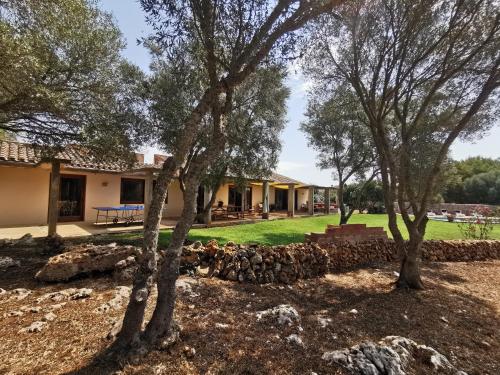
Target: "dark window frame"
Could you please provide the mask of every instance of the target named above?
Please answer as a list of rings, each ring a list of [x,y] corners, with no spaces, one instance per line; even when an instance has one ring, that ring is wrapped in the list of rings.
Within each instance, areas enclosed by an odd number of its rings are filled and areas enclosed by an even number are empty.
[[[131,178],[126,178],[122,177],[121,179],[120,186],[120,204],[144,204],[145,202],[145,179]],[[123,196],[124,186],[124,182],[129,182],[140,183],[142,186],[142,202],[141,199],[137,200],[136,199],[132,200],[125,200]]]

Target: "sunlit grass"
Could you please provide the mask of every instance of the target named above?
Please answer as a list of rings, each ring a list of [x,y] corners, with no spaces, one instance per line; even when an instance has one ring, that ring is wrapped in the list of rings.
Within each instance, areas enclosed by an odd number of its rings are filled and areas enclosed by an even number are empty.
[[[328,224],[338,224],[338,214],[333,215],[278,220],[233,226],[197,229],[191,229],[188,239],[206,242],[212,238],[222,243],[229,241],[245,244],[252,243],[274,245],[300,242],[304,241],[304,234],[310,232],[323,232]],[[464,239],[456,223],[429,221],[426,232],[426,239]],[[349,223],[364,223],[368,226],[382,226],[386,229],[389,236],[391,236],[387,226],[387,215],[356,214],[352,216]],[[172,230],[162,230],[160,234],[160,246],[168,245]],[[495,225],[494,230],[491,235],[492,239],[500,239],[500,225]],[[398,225],[406,238],[407,231],[401,220]]]

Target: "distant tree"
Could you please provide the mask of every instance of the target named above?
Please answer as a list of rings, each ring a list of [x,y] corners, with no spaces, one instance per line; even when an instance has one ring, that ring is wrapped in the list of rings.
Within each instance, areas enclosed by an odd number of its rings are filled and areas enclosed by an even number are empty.
[[[344,191],[349,180],[358,175],[362,176],[369,172],[372,176],[370,180],[374,178],[376,174],[371,171],[377,164],[374,149],[366,122],[365,115],[354,93],[339,86],[332,95],[326,96],[316,91],[310,98],[306,114],[307,120],[301,124],[301,130],[305,133],[311,147],[318,152],[318,166],[322,169],[332,169],[334,177],[338,180],[337,201],[340,211],[340,224],[346,224],[354,211],[353,205],[348,212],[344,203]],[[362,188],[362,184],[353,186]]]
[[[118,147],[113,153],[117,154],[121,147],[127,148],[130,141],[126,134],[136,122],[138,113],[129,108],[131,92],[121,91],[130,89],[131,79],[141,74],[138,70],[124,62],[119,54],[124,46],[120,32],[108,14],[101,11],[93,0],[13,0],[15,1],[0,1],[0,130],[4,131],[40,145],[59,146],[75,142],[98,146],[105,142],[107,146],[103,151],[109,150],[114,143]]]
[[[476,174],[464,180],[463,188],[467,203],[477,203],[495,205],[500,205],[500,170],[494,170],[489,172]]]
[[[345,3],[338,18],[323,18],[308,43],[308,73],[319,84],[329,87],[344,86],[346,81],[357,97],[368,121],[368,127],[377,150],[385,196],[385,204],[389,218],[389,227],[401,252],[401,269],[397,283],[398,287],[423,288],[420,273],[420,259],[427,221],[427,207],[437,193],[437,182],[451,145],[459,137],[466,139],[482,133],[493,124],[494,113],[498,106],[498,88],[500,84],[500,5],[495,1],[450,1],[446,0],[406,1],[377,0]],[[395,201],[409,234],[409,241],[405,242],[398,226]]]
[[[345,204],[350,206],[352,211],[357,210],[361,212],[366,211],[370,214],[374,214],[385,213],[384,198],[383,187],[380,181],[371,179],[373,180],[362,180],[349,184],[344,191],[344,200]]]
[[[464,188],[464,184],[466,180],[476,175],[489,172],[500,171],[500,159],[495,159],[479,157],[471,157],[466,159],[458,161],[450,161],[444,169],[443,187],[442,194],[446,202],[461,203],[487,203],[479,200],[479,198],[465,193]]]

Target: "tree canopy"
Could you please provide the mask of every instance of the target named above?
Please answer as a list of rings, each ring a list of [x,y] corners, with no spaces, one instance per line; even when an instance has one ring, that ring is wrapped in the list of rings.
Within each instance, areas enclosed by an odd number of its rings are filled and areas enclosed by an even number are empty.
[[[418,261],[427,220],[427,206],[434,197],[443,164],[447,158],[450,147],[458,137],[469,139],[491,127],[498,110],[498,88],[500,84],[500,21],[498,1],[471,1],[429,0],[416,2],[401,0],[396,1],[378,0],[345,3],[338,17],[324,17],[318,22],[308,45],[308,73],[318,84],[328,88],[349,84],[350,89],[355,93],[368,120],[367,124],[378,153],[390,229],[404,255],[398,286],[421,288]],[[398,228],[394,201],[398,206],[410,236],[410,246],[406,245]]]
[[[338,181],[338,202],[340,210],[340,224],[346,224],[353,211],[346,212],[343,200],[345,186],[349,180],[355,177],[364,177],[368,172],[372,176],[377,164],[373,145],[370,133],[366,124],[366,118],[357,98],[353,92],[342,87],[338,87],[331,95],[325,95],[321,90],[315,91],[315,95],[310,95],[308,107],[306,114],[307,120],[301,124],[301,130],[305,133],[309,143],[318,153],[318,166],[322,169],[332,170],[334,178]]]
[[[139,107],[135,105],[135,78],[141,79],[141,72],[123,60],[120,54],[124,45],[120,32],[110,15],[98,9],[97,4],[92,0],[15,0],[0,3],[0,128],[34,143],[48,145],[63,145],[70,142],[106,144],[115,144],[117,148],[127,147],[131,139],[138,138],[126,136],[141,119]]]

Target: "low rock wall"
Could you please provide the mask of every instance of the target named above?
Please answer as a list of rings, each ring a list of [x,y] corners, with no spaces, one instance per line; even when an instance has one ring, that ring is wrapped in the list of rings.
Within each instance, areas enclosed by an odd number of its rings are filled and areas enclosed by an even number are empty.
[[[328,252],[315,244],[292,244],[284,246],[240,246],[230,243],[223,247],[219,247],[216,241],[210,241],[204,248],[200,257],[202,266],[209,265],[209,274],[224,279],[235,281],[255,283],[269,283],[276,282],[288,284],[294,282],[298,279],[305,279],[322,276],[328,271]]]
[[[342,270],[377,262],[395,261],[399,259],[397,246],[393,240],[385,241],[380,240],[356,243],[348,242],[333,244],[329,244],[326,248],[328,252],[330,260],[329,270]],[[491,259],[500,259],[500,241],[479,240],[475,241],[462,241],[458,240],[450,241],[433,240],[423,242],[422,259],[429,261],[479,261]]]

